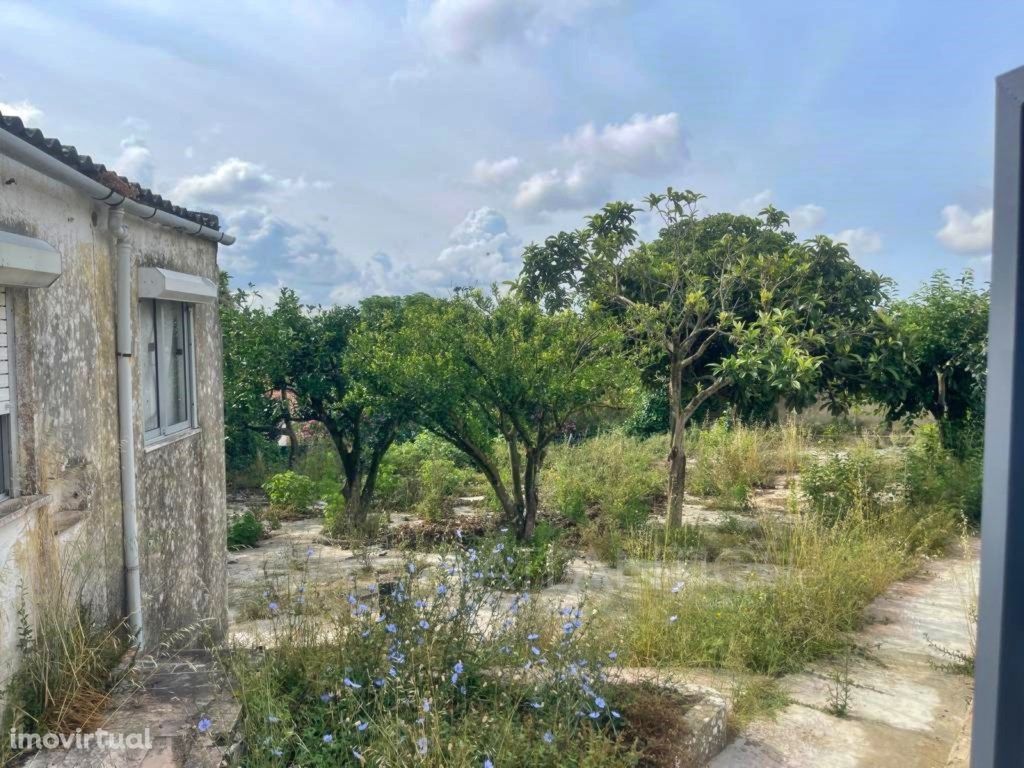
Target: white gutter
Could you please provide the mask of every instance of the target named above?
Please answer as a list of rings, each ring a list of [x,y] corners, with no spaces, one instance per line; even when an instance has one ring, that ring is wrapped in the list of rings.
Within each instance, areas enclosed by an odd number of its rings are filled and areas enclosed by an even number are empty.
[[[236,241],[233,236],[218,230],[135,201],[82,174],[78,171],[27,142],[0,128],[0,152],[49,177],[66,184],[82,192],[91,198],[112,207],[120,207],[126,212],[141,219],[150,220],[181,232],[225,245],[231,245]]]
[[[136,647],[143,648],[145,642],[142,605],[136,497],[135,446],[131,359],[133,355],[131,275],[131,256],[124,211],[118,207],[110,210],[108,227],[114,237],[116,265],[116,350],[123,540],[125,571],[126,605],[129,623]]]

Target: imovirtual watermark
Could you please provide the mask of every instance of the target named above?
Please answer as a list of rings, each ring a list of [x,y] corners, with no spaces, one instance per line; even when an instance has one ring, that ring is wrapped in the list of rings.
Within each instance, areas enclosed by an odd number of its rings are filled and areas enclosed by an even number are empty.
[[[54,733],[50,732],[43,734],[17,732],[13,727],[10,731],[10,746],[13,751],[37,751],[43,749],[63,749],[67,750],[80,749],[115,750],[140,749],[149,749],[153,746],[149,727],[142,731],[129,733],[112,732],[101,729],[92,732],[84,733],[79,729],[70,733]]]

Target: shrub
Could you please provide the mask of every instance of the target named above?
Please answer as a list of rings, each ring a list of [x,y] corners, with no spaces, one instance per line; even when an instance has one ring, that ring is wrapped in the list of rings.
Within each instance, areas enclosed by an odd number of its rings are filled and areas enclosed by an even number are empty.
[[[227,534],[227,548],[231,551],[255,547],[265,534],[263,526],[252,512],[247,509],[243,513],[231,516],[228,523]]]
[[[666,474],[662,464],[666,451],[664,437],[641,440],[628,437],[619,432],[607,432],[576,445],[557,445],[552,448],[541,475],[541,489],[543,506],[581,523],[591,511],[621,528],[628,528],[644,522],[651,514],[653,503],[665,493]]]
[[[477,767],[489,760],[496,765],[574,766],[596,768],[636,765],[639,757],[624,733],[630,710],[620,710],[616,690],[605,684],[612,649],[593,644],[579,605],[553,610],[523,594],[511,599],[486,587],[479,560],[463,549],[433,568],[409,561],[393,579],[356,588],[344,599],[324,600],[303,576],[296,585],[268,584],[266,602],[271,638],[259,652],[231,653],[225,660],[236,695],[242,704],[240,729],[247,745],[246,766],[370,764]]]
[[[272,476],[262,487],[267,494],[274,512],[282,516],[304,516],[310,512],[316,499],[316,490],[312,480],[291,470]]]
[[[710,497],[720,506],[729,509],[742,509],[748,506],[751,493],[757,488],[769,485],[776,474],[792,470],[798,448],[798,437],[795,427],[788,427],[788,432],[782,430],[747,426],[723,417],[707,425],[693,428],[688,436],[690,453],[694,459],[687,474],[687,491],[699,496]]]
[[[527,542],[518,542],[513,532],[503,528],[498,535],[482,539],[471,551],[473,557],[479,564],[477,570],[484,575],[485,583],[503,589],[518,590],[528,588],[538,588],[561,582],[565,577],[567,567],[573,556],[573,551],[564,545],[562,532],[545,521],[540,521],[535,529],[533,538]]]
[[[980,520],[982,462],[980,435],[973,438],[963,446],[962,450],[955,452],[943,447],[940,430],[937,424],[925,424],[918,428],[905,456],[905,483],[908,502],[918,506],[946,505],[952,507],[974,524]]]
[[[894,486],[895,470],[893,463],[860,444],[846,453],[831,454],[823,460],[811,460],[803,468],[800,475],[800,485],[802,493],[812,513],[827,523],[832,523],[853,514],[865,517],[877,516],[883,509],[891,508],[895,502],[897,490]]]
[[[394,445],[383,458],[376,488],[377,503],[384,507],[399,510],[415,510],[418,514],[434,519],[442,515],[450,499],[470,493],[478,488],[482,478],[451,445],[425,430],[412,440]]]

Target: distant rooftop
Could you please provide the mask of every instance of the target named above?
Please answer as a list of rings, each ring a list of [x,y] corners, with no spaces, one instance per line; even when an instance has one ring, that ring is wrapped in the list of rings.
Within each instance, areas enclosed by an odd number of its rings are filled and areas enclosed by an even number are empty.
[[[74,146],[62,143],[54,138],[46,138],[39,129],[26,127],[19,117],[0,114],[0,128],[41,150],[87,177],[121,194],[130,199],[213,229],[219,230],[219,218],[214,214],[190,210],[174,204],[148,189],[93,161],[90,156],[80,154]]]

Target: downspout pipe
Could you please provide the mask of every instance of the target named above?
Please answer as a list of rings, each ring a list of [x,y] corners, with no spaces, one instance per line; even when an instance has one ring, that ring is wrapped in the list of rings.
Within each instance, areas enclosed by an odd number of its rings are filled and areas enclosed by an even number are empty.
[[[0,128],[0,152],[53,179],[61,182],[112,208],[120,208],[125,212],[141,219],[149,220],[187,234],[225,245],[232,245],[236,238],[224,232],[135,201],[86,176],[40,149]]]
[[[132,327],[132,276],[130,244],[124,210],[120,206],[110,209],[108,227],[113,236],[116,265],[116,339],[117,383],[122,511],[122,524],[125,576],[126,604],[129,624],[135,646],[145,648],[145,636],[142,607],[137,510],[134,416],[134,401],[132,383],[132,361],[134,349]]]

